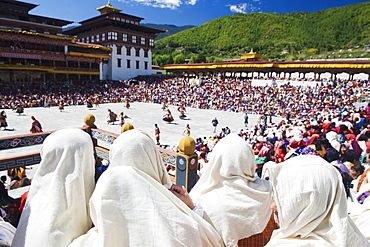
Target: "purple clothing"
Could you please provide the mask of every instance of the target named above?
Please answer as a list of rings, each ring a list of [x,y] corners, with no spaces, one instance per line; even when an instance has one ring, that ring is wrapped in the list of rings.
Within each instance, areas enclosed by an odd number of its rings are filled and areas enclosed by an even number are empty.
[[[346,173],[350,174],[350,172],[348,168],[341,162],[338,160],[334,160],[336,161],[333,161],[329,164],[332,165],[333,165],[339,168],[342,172],[346,172]]]
[[[356,153],[356,156],[358,160],[359,160],[363,151],[356,140],[353,140],[351,144],[352,148]]]

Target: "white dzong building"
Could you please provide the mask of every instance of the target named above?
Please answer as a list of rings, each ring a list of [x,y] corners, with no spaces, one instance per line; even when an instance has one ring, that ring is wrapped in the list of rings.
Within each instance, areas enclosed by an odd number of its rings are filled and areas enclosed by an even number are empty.
[[[99,44],[108,47],[112,49],[110,59],[105,59],[100,62],[100,80],[127,80],[138,75],[150,75],[154,73],[152,70],[152,50],[154,47],[154,40],[157,35],[165,31],[155,29],[141,26],[140,22],[143,18],[121,13],[121,9],[114,8],[108,0],[108,4],[97,9],[102,15],[95,17],[80,22],[80,26],[64,31],[65,34],[77,37],[78,42],[93,44]]]

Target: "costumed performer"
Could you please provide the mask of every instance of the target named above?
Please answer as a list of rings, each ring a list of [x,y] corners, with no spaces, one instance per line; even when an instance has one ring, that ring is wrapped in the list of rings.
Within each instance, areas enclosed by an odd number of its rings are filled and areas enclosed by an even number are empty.
[[[271,218],[270,225],[274,225],[270,205],[272,200],[269,182],[254,176],[256,167],[254,155],[252,149],[236,134],[230,134],[217,143],[210,156],[210,160],[201,177],[190,193],[191,198],[200,203],[204,210],[204,218],[215,227],[220,234],[226,246],[238,246],[238,241],[263,232]],[[260,236],[258,244],[255,238],[253,244],[250,242],[245,246],[264,246],[270,238],[272,231],[276,228],[273,227],[264,233],[264,236]],[[248,239],[244,240],[248,243]]]
[[[163,120],[167,122],[171,122],[175,120],[174,119],[170,110],[171,109],[167,109],[167,113],[163,116]]]
[[[33,119],[32,125],[30,131],[32,133],[37,133],[42,132],[42,127],[40,122],[33,116],[31,116],[32,121]]]
[[[88,201],[91,196],[94,189],[94,167],[95,163],[93,151],[93,145],[90,136],[85,132],[79,129],[65,129],[54,132],[46,138],[42,146],[41,153],[41,161],[32,181],[28,197],[19,222],[12,245],[12,247],[39,246],[56,246],[61,247],[68,246],[74,239],[83,234],[91,227],[92,223],[89,214]]]
[[[170,191],[172,184],[163,164],[158,150],[153,140],[147,135],[133,128],[121,134],[112,145],[110,152],[110,166],[99,179],[90,201],[91,217],[95,226],[86,234],[75,240],[71,246],[169,246],[222,246],[222,240],[215,230],[207,222],[194,212]]]
[[[369,242],[365,238],[349,217],[347,213],[347,206],[346,195],[341,176],[337,169],[320,157],[313,155],[304,155],[292,158],[281,163],[269,166],[266,166],[266,170],[264,173],[268,174],[273,192],[280,229],[274,231],[270,241],[266,246],[290,246],[294,247],[305,246],[334,246],[338,247],[353,246],[370,246]]]

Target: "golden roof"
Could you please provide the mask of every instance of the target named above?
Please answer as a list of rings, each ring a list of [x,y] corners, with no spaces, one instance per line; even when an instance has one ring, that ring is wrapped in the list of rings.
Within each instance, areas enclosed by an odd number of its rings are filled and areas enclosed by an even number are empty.
[[[249,53],[247,53],[241,54],[241,59],[245,60],[252,59],[259,60],[263,57],[255,52],[253,52],[253,47]]]
[[[113,12],[119,12],[123,10],[121,9],[119,9],[114,7],[110,4],[110,0],[107,1],[109,2],[105,5],[101,7],[95,9],[98,10],[101,14],[102,15]]]

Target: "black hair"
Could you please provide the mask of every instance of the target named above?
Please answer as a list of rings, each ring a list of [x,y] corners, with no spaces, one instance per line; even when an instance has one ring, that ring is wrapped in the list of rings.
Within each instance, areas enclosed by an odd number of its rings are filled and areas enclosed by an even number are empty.
[[[328,149],[324,157],[324,159],[330,163],[333,161],[338,160],[340,156],[340,154],[336,149],[332,148],[331,148],[329,149]]]
[[[343,162],[348,161],[352,163],[352,162],[356,160],[357,155],[355,151],[351,149],[349,149],[345,150],[345,151],[342,158],[343,160]]]
[[[360,172],[360,175],[363,174],[363,173],[365,169],[365,168],[364,166],[360,164],[357,164],[353,166],[352,165],[351,170],[357,171],[355,172]]]
[[[346,172],[341,171],[339,168],[339,167],[334,166],[341,175],[342,178],[342,182],[344,186],[347,198],[351,197],[351,194],[350,189],[353,188],[352,182],[353,178]]]
[[[366,141],[364,142],[368,141],[369,138],[370,137],[363,134],[361,136],[360,134],[359,141]]]
[[[349,129],[348,128],[346,125],[339,125],[340,131],[338,131],[342,134]]]

